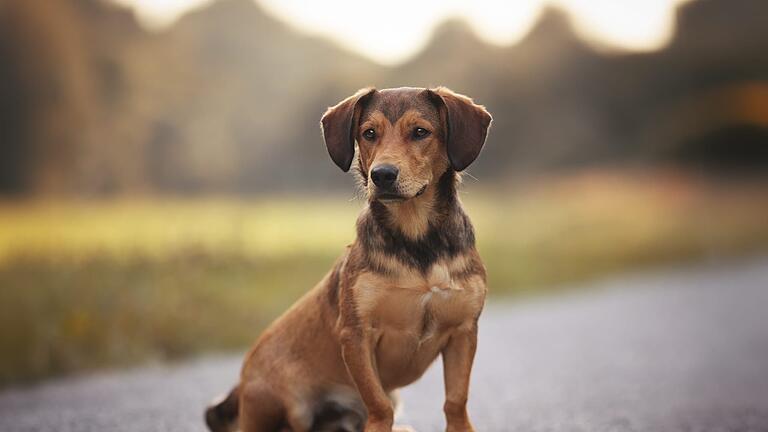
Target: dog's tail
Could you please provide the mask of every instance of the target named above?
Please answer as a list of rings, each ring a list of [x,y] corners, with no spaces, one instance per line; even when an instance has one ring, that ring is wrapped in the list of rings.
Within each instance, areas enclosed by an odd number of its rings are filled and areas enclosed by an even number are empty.
[[[205,420],[208,427],[212,432],[235,432],[238,428],[238,422],[240,387],[238,383],[230,392],[227,396],[217,400],[205,409]]]

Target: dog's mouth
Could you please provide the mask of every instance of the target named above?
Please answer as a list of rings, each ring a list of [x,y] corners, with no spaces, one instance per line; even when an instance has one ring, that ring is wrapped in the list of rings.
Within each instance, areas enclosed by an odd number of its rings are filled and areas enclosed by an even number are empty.
[[[387,203],[390,202],[400,202],[404,201],[408,198],[399,194],[394,193],[390,192],[383,192],[377,194],[375,198],[378,201]]]
[[[417,191],[413,196],[405,196],[394,192],[388,191],[378,192],[375,197],[375,200],[385,203],[389,203],[402,202],[410,199],[415,198],[423,194],[427,190],[427,185],[425,185]]]

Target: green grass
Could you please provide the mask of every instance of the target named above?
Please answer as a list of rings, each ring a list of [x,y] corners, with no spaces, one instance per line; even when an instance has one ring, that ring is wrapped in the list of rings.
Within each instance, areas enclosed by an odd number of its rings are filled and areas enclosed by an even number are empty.
[[[346,244],[353,240],[355,217],[362,204],[344,197],[308,198],[293,197],[252,200],[127,200],[103,202],[7,202],[0,205],[0,353],[0,385],[97,368],[127,365],[154,359],[175,359],[210,350],[243,349],[257,336],[260,329],[321,278]],[[524,295],[547,291],[566,283],[637,268],[714,256],[729,257],[768,250],[768,188],[761,184],[716,184],[670,175],[621,176],[602,172],[540,181],[496,191],[479,191],[471,184],[462,196],[478,231],[478,245],[488,268],[490,289],[493,295]]]

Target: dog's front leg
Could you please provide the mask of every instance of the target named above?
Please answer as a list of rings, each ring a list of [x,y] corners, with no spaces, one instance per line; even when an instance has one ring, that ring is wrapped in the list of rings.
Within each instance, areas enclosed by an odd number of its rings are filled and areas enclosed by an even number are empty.
[[[474,430],[469,419],[466,407],[467,403],[471,371],[477,344],[477,323],[473,322],[454,331],[442,352],[446,395],[444,410],[446,416],[447,432],[470,432]]]
[[[364,432],[391,432],[393,423],[393,409],[391,401],[382,387],[381,383],[373,365],[372,346],[372,339],[370,333],[357,326],[342,328],[341,335],[342,356],[347,369],[368,411],[368,416]]]

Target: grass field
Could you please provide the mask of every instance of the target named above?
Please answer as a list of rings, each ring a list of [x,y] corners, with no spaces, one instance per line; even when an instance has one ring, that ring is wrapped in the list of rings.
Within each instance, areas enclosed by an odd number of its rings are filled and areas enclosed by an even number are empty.
[[[246,201],[227,199],[185,200],[151,199],[96,202],[46,201],[0,203],[0,353],[0,385],[90,369],[134,364],[141,361],[173,359],[211,350],[241,349],[255,338],[261,328],[324,275],[345,244],[353,240],[355,218],[363,203],[342,196],[318,198],[277,197]],[[604,172],[541,180],[494,191],[480,189],[470,182],[462,196],[478,232],[478,245],[487,265],[492,295],[522,295],[553,290],[561,284],[637,268],[709,257],[727,257],[768,251],[768,188],[763,184],[725,184],[660,173],[622,176]]]

